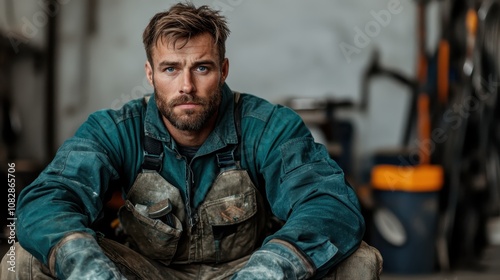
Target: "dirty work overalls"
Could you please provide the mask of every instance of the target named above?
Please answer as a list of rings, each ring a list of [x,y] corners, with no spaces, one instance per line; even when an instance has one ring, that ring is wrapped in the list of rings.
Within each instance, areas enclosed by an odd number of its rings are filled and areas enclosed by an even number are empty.
[[[177,267],[194,263],[217,264],[236,260],[248,256],[261,245],[267,217],[262,196],[252,182],[247,172],[239,167],[240,145],[233,145],[215,155],[220,171],[201,205],[196,209],[191,209],[189,202],[185,204],[178,189],[163,178],[159,173],[162,167],[163,145],[160,141],[145,136],[145,158],[142,171],[137,177],[126,198],[126,203],[119,211],[120,220],[127,234],[131,236],[134,249],[145,256],[166,266]],[[239,101],[235,106],[235,120],[239,142],[241,144]],[[235,93],[235,103],[239,99],[239,95]]]

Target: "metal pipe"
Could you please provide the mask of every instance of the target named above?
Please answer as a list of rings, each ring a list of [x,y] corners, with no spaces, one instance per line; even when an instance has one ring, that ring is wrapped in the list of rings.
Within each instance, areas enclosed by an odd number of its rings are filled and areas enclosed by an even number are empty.
[[[56,62],[57,46],[57,24],[58,16],[57,13],[48,17],[47,34],[46,59],[47,71],[46,75],[45,100],[45,111],[46,115],[45,130],[46,131],[45,138],[46,155],[49,160],[54,156],[56,151],[55,134],[56,122],[55,124],[56,112],[56,90],[57,92],[56,80],[57,60]],[[48,9],[58,4],[57,0],[48,0],[46,3]]]

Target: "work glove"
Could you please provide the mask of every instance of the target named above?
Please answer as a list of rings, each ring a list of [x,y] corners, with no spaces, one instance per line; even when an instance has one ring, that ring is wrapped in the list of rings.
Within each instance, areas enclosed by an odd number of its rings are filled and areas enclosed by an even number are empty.
[[[60,246],[55,253],[55,262],[56,277],[59,279],[96,279],[103,280],[126,279],[115,265],[104,253],[94,238],[90,236],[86,237],[81,237],[74,239],[70,239]]]
[[[246,265],[238,272],[232,276],[232,280],[285,279],[294,280],[307,279],[313,276],[315,270],[303,257],[298,255],[290,250],[290,244],[286,246],[284,241],[275,242],[275,240],[271,240],[257,251],[253,253]]]

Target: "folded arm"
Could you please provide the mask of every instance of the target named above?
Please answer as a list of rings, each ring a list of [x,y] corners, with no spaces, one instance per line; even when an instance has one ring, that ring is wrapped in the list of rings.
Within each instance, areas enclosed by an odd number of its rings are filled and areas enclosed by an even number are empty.
[[[259,279],[257,272],[266,273],[279,273],[277,279],[305,279],[324,275],[337,264],[346,258],[358,248],[364,234],[365,224],[355,192],[345,179],[343,171],[339,167],[330,157],[324,146],[315,143],[310,133],[298,116],[285,107],[277,110],[268,121],[263,133],[255,144],[254,150],[246,153],[260,159],[257,167],[260,173],[261,181],[265,182],[265,192],[274,215],[286,223],[281,229],[266,239],[262,248],[255,252],[245,268],[235,275],[235,279]]]

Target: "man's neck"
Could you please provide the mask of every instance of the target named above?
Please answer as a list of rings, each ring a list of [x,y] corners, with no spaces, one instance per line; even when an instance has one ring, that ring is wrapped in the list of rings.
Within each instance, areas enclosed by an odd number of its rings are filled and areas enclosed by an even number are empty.
[[[175,127],[167,120],[163,116],[163,121],[167,129],[171,135],[174,140],[180,145],[190,147],[201,146],[205,141],[215,126],[216,119],[214,116],[200,131],[192,131],[180,130]]]

